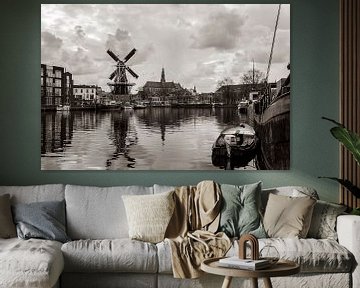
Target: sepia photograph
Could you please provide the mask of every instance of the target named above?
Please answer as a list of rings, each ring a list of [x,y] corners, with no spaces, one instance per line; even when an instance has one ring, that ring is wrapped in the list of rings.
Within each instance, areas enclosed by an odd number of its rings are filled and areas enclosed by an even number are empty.
[[[41,4],[41,170],[290,170],[290,4]]]

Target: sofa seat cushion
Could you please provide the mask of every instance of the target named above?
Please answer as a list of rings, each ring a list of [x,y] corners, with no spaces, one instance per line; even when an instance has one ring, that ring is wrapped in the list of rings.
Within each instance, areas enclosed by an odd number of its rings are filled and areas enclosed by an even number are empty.
[[[0,287],[26,287],[28,288],[35,287],[39,288],[44,287],[50,287],[54,286],[63,270],[64,264],[64,260],[61,251],[61,243],[54,241],[35,239],[24,240],[16,238],[9,239],[0,239]]]
[[[352,254],[343,246],[342,246],[336,241],[328,239],[315,239],[309,238],[305,239],[293,238],[269,238],[265,239],[259,239],[259,251],[266,245],[275,247],[278,252],[281,259],[285,259],[293,261],[300,265],[302,273],[323,273],[332,272],[336,273],[343,272],[350,272],[355,262]],[[237,242],[236,241],[228,253],[228,256],[232,256],[237,254],[238,248]]]
[[[260,250],[266,245],[274,246],[280,254],[280,258],[294,261],[300,265],[302,273],[331,273],[350,272],[355,262],[352,254],[344,247],[334,240],[326,239],[318,239],[278,238],[269,238],[265,239],[259,239],[259,248]],[[171,249],[166,241],[157,244],[159,264],[159,273],[166,274],[172,273],[171,258]],[[233,256],[238,255],[238,243],[236,240],[227,254],[227,256]]]
[[[277,238],[263,240],[264,245],[270,245],[275,247],[278,251],[281,258],[294,261],[301,265],[301,271],[304,272],[350,272],[353,266],[354,260],[353,255],[343,246],[342,246],[336,241],[328,239],[314,239],[310,238],[306,239],[295,239],[285,238],[283,239]]]
[[[80,240],[68,242],[63,245],[61,249],[63,253],[65,262],[65,272],[121,272],[144,273],[156,273],[158,267],[156,246],[150,243],[133,240],[126,238],[120,239],[88,240]]]

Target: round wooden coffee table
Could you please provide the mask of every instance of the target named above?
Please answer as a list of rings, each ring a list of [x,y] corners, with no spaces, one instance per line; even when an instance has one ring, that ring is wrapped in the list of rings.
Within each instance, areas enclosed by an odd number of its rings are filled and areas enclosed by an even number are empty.
[[[272,288],[270,277],[274,277],[287,276],[299,273],[300,271],[300,266],[294,262],[286,260],[280,260],[275,264],[268,268],[259,270],[248,270],[233,268],[219,266],[218,260],[222,258],[212,258],[203,261],[201,265],[201,270],[211,274],[221,275],[225,277],[222,288],[229,288],[233,277],[252,278],[253,288],[258,288],[258,278],[263,278],[264,282],[266,288]]]

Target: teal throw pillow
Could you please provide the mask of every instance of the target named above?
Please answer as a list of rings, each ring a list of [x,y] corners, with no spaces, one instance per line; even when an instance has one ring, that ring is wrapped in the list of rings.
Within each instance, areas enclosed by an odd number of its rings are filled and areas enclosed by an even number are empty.
[[[12,208],[14,221],[16,225],[17,233],[19,238],[26,239],[35,238],[58,241],[63,243],[71,240],[66,234],[65,221],[65,201],[48,201],[46,202],[37,202],[26,204],[15,204]]]
[[[225,232],[230,237],[239,237],[244,234],[251,234],[259,238],[266,238],[266,233],[263,226],[260,214],[261,182],[240,186],[224,184],[221,185],[222,198],[222,206],[220,218],[219,231]]]

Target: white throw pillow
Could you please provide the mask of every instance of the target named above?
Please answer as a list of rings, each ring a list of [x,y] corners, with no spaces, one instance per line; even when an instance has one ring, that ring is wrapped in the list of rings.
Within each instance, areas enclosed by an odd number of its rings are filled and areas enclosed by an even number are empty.
[[[175,203],[173,196],[174,191],[152,195],[126,195],[122,196],[126,212],[129,229],[129,238],[153,243],[157,243],[163,240],[169,222],[174,211]]]

